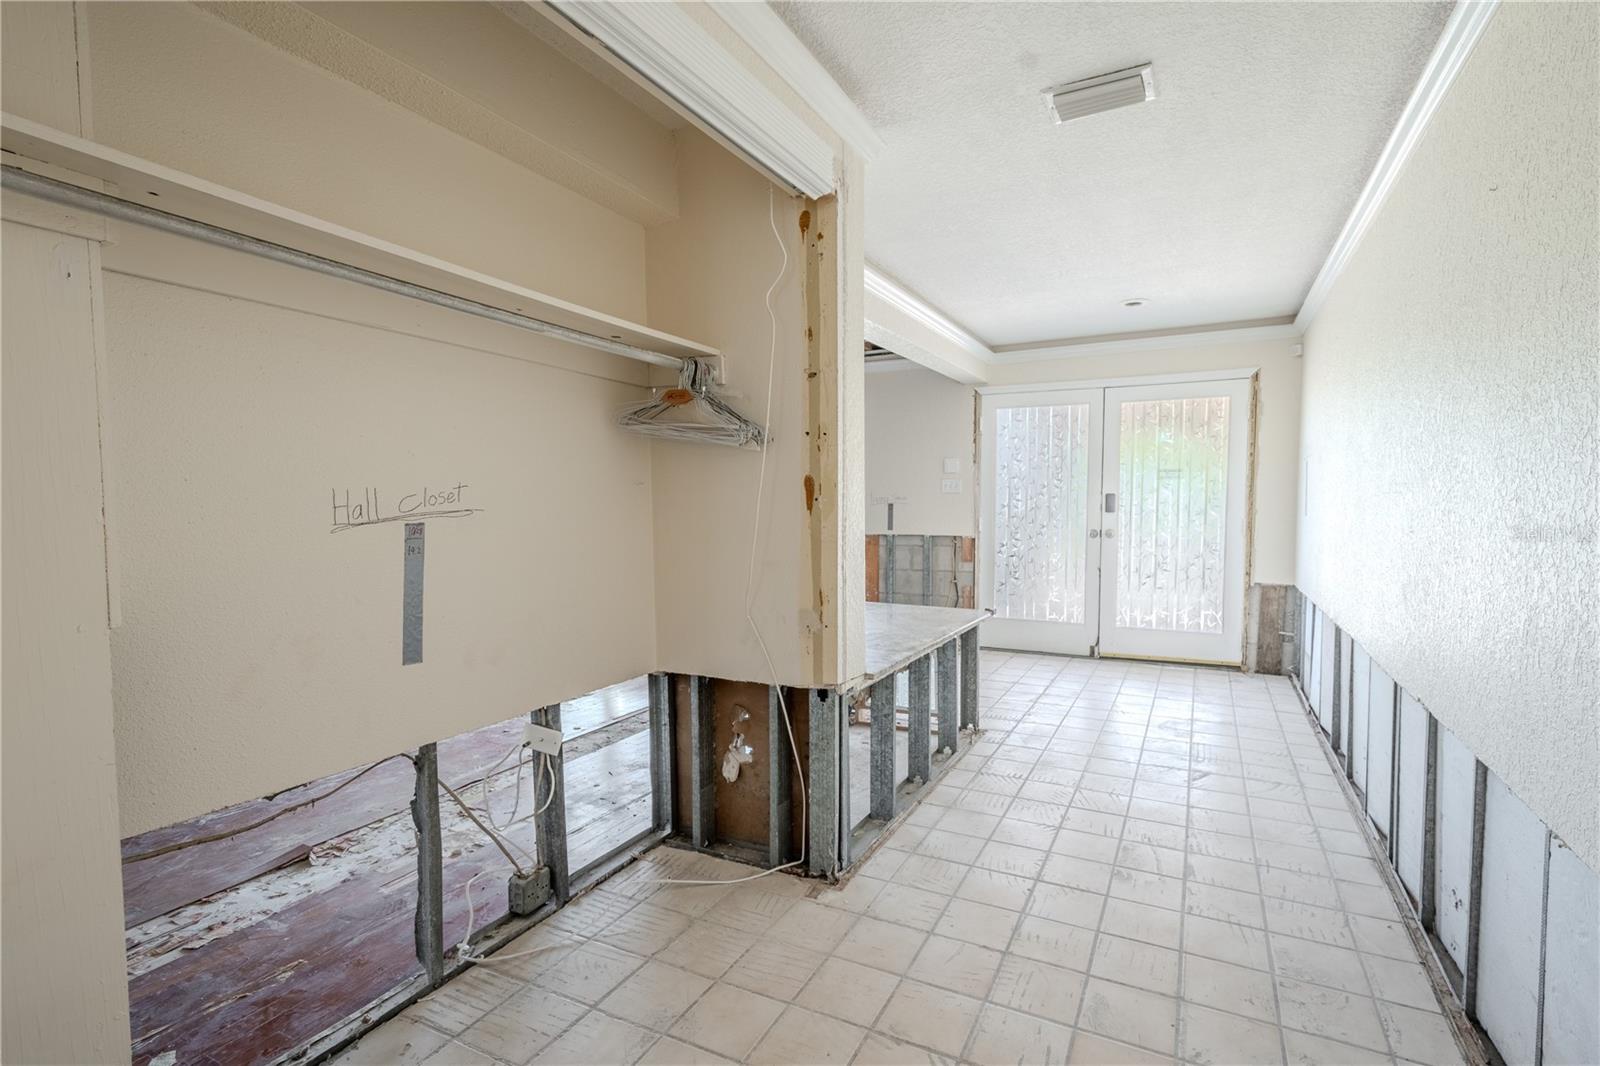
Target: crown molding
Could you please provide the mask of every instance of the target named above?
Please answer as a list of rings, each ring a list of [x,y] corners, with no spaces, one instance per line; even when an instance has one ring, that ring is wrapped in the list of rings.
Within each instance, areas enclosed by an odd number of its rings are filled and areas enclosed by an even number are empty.
[[[876,269],[870,263],[864,267],[864,285],[866,294],[883,301],[948,342],[960,348],[982,363],[992,363],[995,354],[990,348],[935,308]]]
[[[993,352],[992,360],[996,365],[1004,365],[1119,353],[1201,347],[1232,343],[1245,343],[1257,341],[1298,339],[1303,333],[1295,323],[1285,321],[1228,328],[1205,329],[1051,344],[1034,347],[1011,347]]]
[[[883,150],[883,141],[867,119],[829,73],[779,16],[762,0],[716,0],[708,5],[737,34],[865,161],[869,162]]]
[[[787,185],[808,196],[821,198],[834,190],[834,152],[832,147],[677,3],[612,3],[601,0],[549,0],[550,6],[583,34],[593,38],[626,70],[665,95],[699,123]]]
[[[1390,191],[1448,91],[1496,11],[1499,0],[1461,0],[1455,6],[1421,76],[1352,211],[1306,295],[1294,324],[1303,332],[1310,325],[1382,207]]]

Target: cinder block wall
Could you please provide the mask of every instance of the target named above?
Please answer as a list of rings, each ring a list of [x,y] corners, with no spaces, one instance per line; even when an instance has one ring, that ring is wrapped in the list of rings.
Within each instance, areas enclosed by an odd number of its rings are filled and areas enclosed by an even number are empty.
[[[866,538],[867,574],[867,601],[951,607],[973,607],[975,603],[974,571],[975,539],[971,537],[904,534],[869,534]]]

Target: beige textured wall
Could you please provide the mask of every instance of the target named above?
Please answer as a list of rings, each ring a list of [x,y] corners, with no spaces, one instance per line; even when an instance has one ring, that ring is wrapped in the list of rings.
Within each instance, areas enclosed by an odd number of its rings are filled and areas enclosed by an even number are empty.
[[[59,211],[6,194],[0,201],[4,216],[0,352],[3,356],[3,492],[0,573],[3,596],[0,714],[0,1062],[11,1063],[109,1063],[129,1060],[129,1023],[121,929],[121,889],[97,395],[101,382],[95,308],[99,278],[97,225],[75,225]],[[0,4],[4,105],[9,111],[74,132],[81,131],[73,9],[69,4]],[[17,224],[18,217],[71,232]]]
[[[602,311],[638,321],[644,317],[643,226],[531,168],[348,80],[320,69],[220,18],[188,4],[87,4],[92,107],[96,141],[426,253]],[[304,32],[319,33],[314,20]]]
[[[1154,375],[1259,368],[1259,395],[1252,560],[1252,582],[1289,584],[1295,581],[1296,492],[1298,468],[1302,360],[1293,353],[1297,341],[1287,339],[1213,343],[1150,351],[1130,351],[1041,361],[1005,363],[990,369],[990,385],[1095,381]]]
[[[770,353],[775,352],[769,451],[756,561],[754,613],[782,684],[805,686],[815,683],[813,637],[818,621],[812,598],[811,549],[802,480],[809,467],[802,245],[798,220],[801,204],[700,133],[686,130],[680,136],[680,218],[648,232],[648,287],[652,325],[717,346],[725,353],[726,388],[733,406],[760,423],[765,414]],[[652,443],[657,628],[661,669],[766,683],[771,673],[744,613],[762,456],[755,451],[671,442]],[[773,295],[776,333],[764,297],[783,265],[785,253],[789,263]]]
[[[824,542],[820,558],[815,560],[824,586],[820,611],[825,628],[819,636],[826,646],[816,662],[818,684],[854,679],[864,672],[865,604],[864,512],[863,505],[864,450],[862,334],[867,307],[863,288],[865,164],[820,115],[706,4],[695,0],[678,0],[679,5],[719,44],[835,150],[836,225],[830,235],[838,265],[828,297],[834,302],[838,364],[832,390],[810,419],[835,435],[837,448],[829,454],[838,505],[819,532]],[[819,614],[817,607],[806,605],[807,618]]]
[[[612,425],[618,407],[641,394],[642,368],[518,332],[124,226],[107,253],[109,537],[123,618],[112,639],[123,833],[159,826],[622,680],[654,666],[650,445]],[[193,6],[94,5],[88,31],[96,136],[120,148],[609,312],[644,318],[645,228],[561,184]],[[428,523],[423,664],[400,666],[401,524],[330,534],[332,493],[376,488],[391,511],[404,493],[465,482],[463,503],[483,513]],[[343,33],[313,21],[299,27],[307,34]]]
[[[638,386],[556,367],[583,363],[584,355],[488,323],[483,331],[400,301],[258,263],[141,234],[108,255],[112,524],[124,618],[113,638],[122,816],[130,834],[496,721],[645,672],[653,666],[650,446],[613,426],[614,411],[640,394]],[[460,503],[482,513],[426,522],[424,662],[400,665],[403,524],[397,522],[333,533],[332,494],[376,489],[388,515],[407,493],[464,483]],[[168,252],[172,283],[117,272],[150,271]],[[405,332],[371,322],[423,320]],[[555,366],[520,358],[531,347]]]
[[[895,501],[895,533],[974,536],[975,522],[974,388],[915,365],[868,373],[865,382],[866,533],[887,533],[887,500]],[[949,476],[960,480],[959,491],[950,495],[942,492],[942,481]],[[944,459],[955,458],[960,465],[957,474],[944,474]]]
[[[1304,403],[1305,517],[1301,519],[1298,573],[1301,587],[1594,868],[1600,868],[1596,799],[1600,786],[1600,668],[1596,655],[1597,413],[1600,409],[1596,193],[1600,8],[1587,4],[1505,4],[1499,8],[1307,336]]]

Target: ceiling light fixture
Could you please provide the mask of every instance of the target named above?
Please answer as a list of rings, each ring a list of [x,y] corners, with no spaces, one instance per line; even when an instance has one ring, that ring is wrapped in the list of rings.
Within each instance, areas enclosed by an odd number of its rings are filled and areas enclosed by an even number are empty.
[[[1044,99],[1054,114],[1058,125],[1094,114],[1150,100],[1154,95],[1152,63],[1145,64],[1060,85],[1043,91]]]

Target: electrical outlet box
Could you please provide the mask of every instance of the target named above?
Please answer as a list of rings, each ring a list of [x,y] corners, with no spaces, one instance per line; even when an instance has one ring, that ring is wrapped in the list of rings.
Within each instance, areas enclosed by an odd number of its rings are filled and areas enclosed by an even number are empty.
[[[953,474],[958,474],[960,471],[960,459],[957,457],[946,457],[943,461],[943,473],[948,475]]]
[[[515,916],[525,916],[533,913],[551,897],[552,890],[549,866],[541,866],[523,875],[512,873],[508,882],[508,911]]]
[[[524,743],[532,747],[535,751],[554,756],[560,753],[562,738],[561,731],[528,723],[525,727],[524,736]]]
[[[942,482],[941,491],[945,494],[957,494],[961,492],[961,480],[958,478],[945,478]]]

